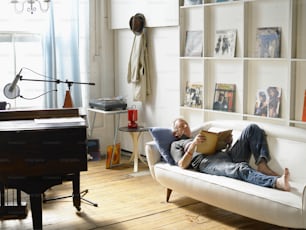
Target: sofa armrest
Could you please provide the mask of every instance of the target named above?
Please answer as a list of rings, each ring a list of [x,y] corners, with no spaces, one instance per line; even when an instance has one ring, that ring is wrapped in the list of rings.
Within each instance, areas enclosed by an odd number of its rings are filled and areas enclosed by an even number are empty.
[[[157,163],[161,161],[161,156],[158,150],[154,141],[151,141],[146,143],[145,150],[146,157],[150,171],[151,174],[154,179],[155,179],[154,166]]]

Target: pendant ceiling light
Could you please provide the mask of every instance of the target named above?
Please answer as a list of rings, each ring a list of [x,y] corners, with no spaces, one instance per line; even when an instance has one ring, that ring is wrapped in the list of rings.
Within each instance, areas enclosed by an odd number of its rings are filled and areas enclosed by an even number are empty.
[[[28,13],[29,11],[32,15],[37,9],[37,6],[39,6],[40,10],[43,12],[47,12],[49,8],[49,3],[50,5],[51,0],[11,0],[10,3],[14,4],[15,10],[18,13],[22,13],[26,7]],[[29,5],[26,5],[27,4]]]

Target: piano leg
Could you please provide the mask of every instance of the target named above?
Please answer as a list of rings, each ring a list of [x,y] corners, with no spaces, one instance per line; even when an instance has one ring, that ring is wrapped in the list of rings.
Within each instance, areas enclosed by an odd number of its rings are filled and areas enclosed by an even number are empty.
[[[32,213],[33,229],[35,230],[42,229],[42,194],[40,193],[31,193],[30,196],[31,209]]]
[[[0,203],[1,207],[5,206],[4,193],[5,188],[3,184],[0,184],[1,188],[0,189],[1,193],[0,197],[1,195],[1,199]]]
[[[80,172],[78,172],[73,175],[73,204],[75,208],[79,211],[81,210],[81,204],[80,187]]]

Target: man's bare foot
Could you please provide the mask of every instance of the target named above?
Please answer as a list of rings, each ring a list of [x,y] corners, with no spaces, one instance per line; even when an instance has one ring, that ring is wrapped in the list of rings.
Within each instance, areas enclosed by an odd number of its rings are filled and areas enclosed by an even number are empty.
[[[257,171],[258,171],[266,175],[275,176],[279,176],[279,174],[278,174],[269,168],[269,166],[268,166],[266,161],[264,160],[262,160],[258,165]]]
[[[285,168],[284,174],[276,180],[276,188],[282,190],[286,191],[290,191],[289,176],[289,172],[288,168]]]

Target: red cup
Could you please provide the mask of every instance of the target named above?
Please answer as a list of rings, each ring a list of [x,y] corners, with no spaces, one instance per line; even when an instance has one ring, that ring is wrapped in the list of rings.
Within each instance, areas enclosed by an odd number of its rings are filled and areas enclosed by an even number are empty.
[[[129,109],[128,112],[128,128],[137,128],[137,127],[138,111],[135,109]]]

